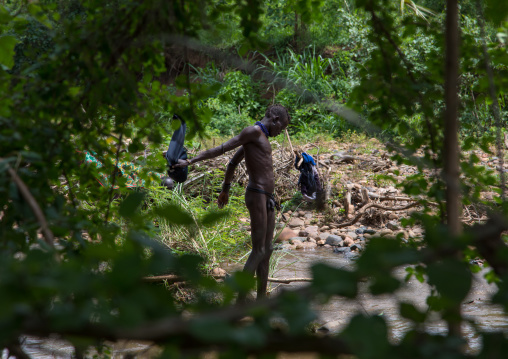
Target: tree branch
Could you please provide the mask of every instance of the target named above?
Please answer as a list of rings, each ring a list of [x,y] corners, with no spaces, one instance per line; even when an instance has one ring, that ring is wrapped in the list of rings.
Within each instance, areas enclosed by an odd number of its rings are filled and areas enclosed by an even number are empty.
[[[42,210],[37,202],[31,193],[26,185],[12,168],[8,165],[7,171],[17,186],[21,194],[30,207],[41,227],[41,232],[47,244],[52,247],[54,246],[54,236],[52,232],[49,228],[48,224]],[[4,161],[6,159],[0,158],[0,161]]]

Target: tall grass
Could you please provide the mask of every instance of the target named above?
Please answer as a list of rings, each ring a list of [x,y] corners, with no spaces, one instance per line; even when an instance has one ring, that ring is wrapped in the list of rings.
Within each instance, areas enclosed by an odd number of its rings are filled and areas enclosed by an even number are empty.
[[[185,193],[184,187],[180,184],[173,191],[169,191],[156,188],[150,189],[151,202],[147,211],[155,206],[162,207],[170,203],[178,206],[192,217],[193,224],[185,226],[172,224],[160,217],[155,218],[158,228],[160,240],[175,251],[195,253],[204,258],[209,268],[215,267],[227,259],[235,258],[246,251],[245,245],[249,237],[247,232],[240,225],[240,218],[247,216],[246,209],[238,195],[239,188],[232,190],[230,198],[229,209],[220,210],[221,213],[228,213],[213,225],[204,224],[203,217],[212,210],[219,212],[215,203],[207,204],[201,196],[191,196]]]

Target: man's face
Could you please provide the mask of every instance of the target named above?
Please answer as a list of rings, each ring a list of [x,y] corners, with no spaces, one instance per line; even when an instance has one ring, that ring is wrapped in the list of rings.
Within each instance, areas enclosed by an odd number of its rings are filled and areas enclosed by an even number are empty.
[[[274,115],[270,113],[266,113],[264,118],[268,119],[270,126],[269,130],[270,136],[274,137],[279,135],[288,125],[288,121],[287,118],[282,118],[278,116]]]

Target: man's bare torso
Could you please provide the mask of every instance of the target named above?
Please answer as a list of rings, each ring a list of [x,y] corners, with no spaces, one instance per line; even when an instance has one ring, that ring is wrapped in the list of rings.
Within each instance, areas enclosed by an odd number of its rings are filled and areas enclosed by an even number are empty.
[[[274,179],[272,155],[271,145],[267,137],[263,134],[259,128],[257,128],[261,135],[255,137],[250,141],[244,144],[243,146],[245,157],[245,162],[249,175],[249,186],[266,191],[266,192],[273,193],[274,189]]]

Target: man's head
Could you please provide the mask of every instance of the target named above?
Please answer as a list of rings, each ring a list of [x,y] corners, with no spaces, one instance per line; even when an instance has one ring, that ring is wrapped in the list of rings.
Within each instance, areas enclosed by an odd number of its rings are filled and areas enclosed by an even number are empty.
[[[267,126],[270,136],[274,137],[278,135],[287,127],[290,122],[290,117],[286,108],[279,104],[275,104],[268,107],[266,111],[265,116],[262,122]]]

